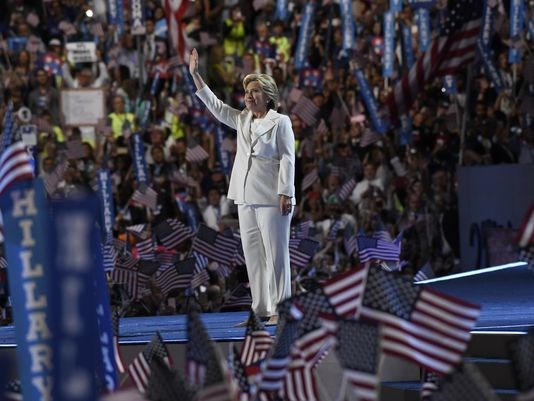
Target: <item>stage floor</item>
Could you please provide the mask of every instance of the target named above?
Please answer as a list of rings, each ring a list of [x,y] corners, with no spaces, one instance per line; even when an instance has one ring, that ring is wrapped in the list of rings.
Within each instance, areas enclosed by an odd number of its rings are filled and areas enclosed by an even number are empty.
[[[524,331],[534,326],[534,273],[521,262],[508,265],[474,271],[464,275],[455,275],[440,279],[427,281],[423,284],[483,306],[474,331]],[[149,342],[155,331],[160,332],[165,342],[176,343],[183,343],[187,341],[186,322],[186,315],[128,318],[120,319],[120,343],[125,345]],[[201,317],[212,339],[219,342],[232,341],[242,341],[246,329],[232,326],[247,319],[249,312],[203,313]],[[12,347],[16,344],[13,326],[0,327],[0,347]],[[268,327],[269,331],[274,335],[275,327]]]

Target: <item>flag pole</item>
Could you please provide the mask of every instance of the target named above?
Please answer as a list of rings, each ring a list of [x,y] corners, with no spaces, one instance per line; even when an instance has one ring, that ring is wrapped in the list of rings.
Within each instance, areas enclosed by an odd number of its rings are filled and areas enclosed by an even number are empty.
[[[469,64],[467,72],[467,79],[465,93],[466,93],[465,98],[464,112],[463,115],[460,136],[460,145],[458,165],[461,166],[463,165],[464,148],[465,144],[465,139],[467,124],[467,120],[469,109],[469,105],[471,85],[473,70],[472,64]]]

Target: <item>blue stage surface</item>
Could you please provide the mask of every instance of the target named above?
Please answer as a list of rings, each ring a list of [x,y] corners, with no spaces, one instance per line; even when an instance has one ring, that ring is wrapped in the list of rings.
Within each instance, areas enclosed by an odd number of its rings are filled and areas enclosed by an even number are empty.
[[[524,331],[534,326],[534,272],[528,269],[524,262],[474,271],[423,282],[423,284],[474,303],[482,305],[481,313],[474,331]],[[155,331],[159,331],[166,342],[175,343],[187,342],[186,315],[168,316],[129,318],[120,319],[120,343],[124,345],[149,342]],[[249,312],[203,313],[201,317],[212,339],[216,341],[243,341],[245,329],[233,327],[238,323],[247,319]],[[13,346],[15,342],[14,327],[0,327],[0,346]],[[274,335],[274,326],[267,329]]]

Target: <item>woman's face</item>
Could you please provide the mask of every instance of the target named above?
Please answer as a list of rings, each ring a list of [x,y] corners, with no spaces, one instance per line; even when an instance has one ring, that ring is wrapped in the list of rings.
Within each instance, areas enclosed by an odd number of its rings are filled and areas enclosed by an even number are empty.
[[[245,94],[245,104],[248,110],[252,111],[254,113],[259,113],[266,112],[267,110],[268,97],[266,95],[262,90],[260,85],[257,81],[253,81],[248,83],[246,87]]]

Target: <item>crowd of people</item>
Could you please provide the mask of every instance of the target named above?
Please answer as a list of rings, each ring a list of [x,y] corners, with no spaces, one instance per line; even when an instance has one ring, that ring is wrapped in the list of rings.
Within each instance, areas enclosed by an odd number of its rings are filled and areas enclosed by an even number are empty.
[[[382,13],[388,9],[388,1],[352,1],[356,27],[356,46],[352,53],[342,50],[342,16],[337,2],[325,0],[317,10],[305,67],[295,68],[295,52],[305,1],[288,1],[288,19],[274,19],[276,1],[200,0],[189,2],[180,26],[188,46],[199,49],[199,67],[217,96],[238,109],[244,108],[242,78],[252,72],[272,74],[281,92],[279,110],[290,117],[295,136],[297,204],[292,226],[308,222],[309,236],[320,243],[308,267],[293,268],[293,291],[300,291],[359,262],[357,253],[348,253],[343,241],[355,233],[387,232],[394,239],[402,232],[401,260],[396,268],[409,277],[428,264],[436,275],[453,273],[459,261],[457,166],[534,162],[534,134],[529,115],[532,111],[534,72],[531,46],[523,48],[524,62],[510,65],[506,59],[510,44],[507,10],[498,8],[492,37],[495,65],[506,87],[498,94],[480,61],[456,76],[457,93],[446,93],[442,78],[436,78],[420,92],[411,111],[412,127],[411,137],[403,139],[394,125],[383,135],[375,133],[351,68],[355,59],[362,65],[378,104],[384,105],[394,82],[408,69],[398,53],[394,79],[382,78]],[[100,168],[111,169],[116,220],[113,233],[135,249],[134,236],[126,236],[126,228],[143,223],[152,228],[169,218],[191,225],[203,223],[219,232],[238,231],[236,206],[226,199],[229,172],[227,163],[236,153],[235,133],[225,129],[217,139],[218,124],[197,104],[187,71],[169,37],[162,0],[144,1],[145,35],[132,35],[128,10],[123,26],[108,24],[95,3],[85,0],[11,0],[0,3],[1,63],[0,97],[4,113],[10,104],[15,111],[28,107],[38,131],[34,150],[38,176],[58,178],[47,189],[50,198],[68,197],[71,193],[97,191],[96,171]],[[210,280],[192,295],[185,291],[171,300],[150,280],[144,303],[128,309],[130,314],[158,314],[179,313],[192,305],[203,311],[218,311],[246,278],[242,265],[231,267],[222,275],[212,263],[208,268]],[[66,127],[59,98],[62,90],[72,88],[103,89],[109,117],[93,126]],[[145,158],[152,188],[159,194],[155,211],[130,200],[137,184],[129,142],[131,132],[141,132],[146,151]],[[66,43],[83,41],[96,43],[96,62],[74,63],[67,58]],[[83,140],[84,157],[67,160],[63,150],[71,139]],[[437,33],[446,1],[438,1],[430,10],[433,32]],[[395,20],[415,28],[414,11],[406,4]],[[114,303],[128,303],[128,297],[110,281]],[[3,321],[9,323],[7,287],[2,289]],[[184,214],[183,204],[193,209],[194,221]],[[414,57],[421,56],[414,28]],[[173,251],[186,254],[188,242]]]

